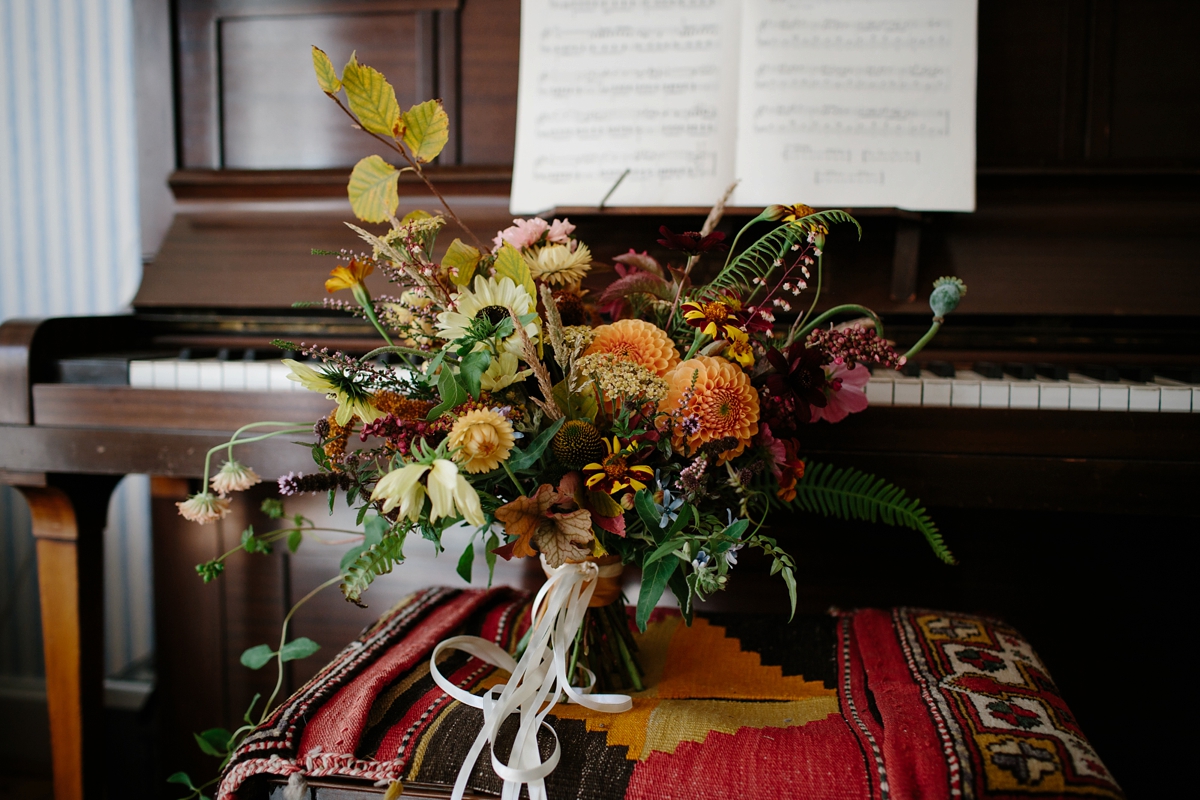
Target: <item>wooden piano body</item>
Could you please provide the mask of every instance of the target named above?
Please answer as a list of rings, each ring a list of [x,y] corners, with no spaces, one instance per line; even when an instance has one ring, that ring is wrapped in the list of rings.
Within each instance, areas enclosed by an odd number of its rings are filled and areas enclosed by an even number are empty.
[[[978,212],[970,215],[924,215],[862,209],[863,242],[834,231],[823,303],[862,302],[883,313],[891,336],[910,343],[927,324],[926,298],[933,277],[954,273],[971,291],[922,361],[956,366],[954,379],[938,364],[899,388],[877,384],[878,406],[837,426],[814,425],[803,442],[811,457],[879,472],[904,486],[934,510],[964,566],[941,570],[911,538],[808,518],[779,533],[800,558],[805,606],[924,603],[1006,613],[1036,641],[1062,635],[1047,657],[1087,717],[1105,687],[1071,652],[1128,603],[1149,603],[1181,566],[1156,562],[1143,530],[1161,532],[1162,553],[1200,517],[1200,387],[1183,410],[1181,389],[1200,385],[1200,203],[1197,78],[1185,55],[1200,26],[1200,13],[1189,4],[1124,0],[980,1]],[[356,247],[343,194],[349,164],[371,149],[309,83],[307,45],[320,43],[339,64],[353,49],[407,92],[401,103],[439,95],[452,113],[451,143],[431,173],[481,239],[508,223],[507,202],[515,116],[518,0],[431,0],[281,3],[270,0],[180,0],[175,18],[178,169],[171,179],[179,213],[127,316],[7,322],[0,330],[0,480],[20,487],[33,508],[38,545],[57,796],[63,800],[99,792],[100,597],[98,562],[108,494],[122,474],[149,473],[153,478],[158,666],[164,714],[163,773],[206,768],[191,750],[190,731],[234,723],[267,678],[237,665],[241,649],[274,638],[285,609],[336,564],[336,555],[240,559],[217,586],[201,586],[191,567],[233,545],[245,524],[265,525],[252,492],[226,521],[203,529],[179,521],[173,508],[200,476],[205,453],[241,424],[258,419],[315,420],[329,405],[317,395],[278,390],[264,358],[276,336],[363,351],[371,331],[340,316],[291,310],[293,301],[319,299],[328,261],[308,255],[311,248]],[[653,250],[658,224],[694,229],[706,208],[565,210],[602,262],[631,246]],[[293,630],[334,648],[369,620],[330,595],[298,616]],[[1095,713],[1087,727],[1120,781],[1139,755],[1122,717]],[[285,442],[249,445],[244,458],[266,477],[306,468],[306,452]],[[1069,366],[1068,378],[980,375],[979,363]],[[1125,410],[1090,409],[1089,380],[1125,396]],[[375,608],[432,574],[424,570],[373,590]],[[401,180],[402,205],[434,209],[420,185]],[[984,382],[1009,399],[1032,390],[1038,402],[982,403]],[[315,664],[289,664],[288,686],[301,684]],[[732,209],[722,227],[731,229],[757,210]],[[727,601],[763,602],[747,584]],[[1123,369],[1112,381],[1095,379],[1093,366]],[[532,581],[517,569],[505,580]]]

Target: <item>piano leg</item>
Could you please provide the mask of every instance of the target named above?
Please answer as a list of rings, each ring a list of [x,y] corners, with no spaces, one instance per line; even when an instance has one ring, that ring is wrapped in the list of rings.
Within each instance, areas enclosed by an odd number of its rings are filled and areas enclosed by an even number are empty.
[[[30,506],[36,544],[52,755],[55,800],[78,800],[103,794],[103,679],[104,659],[103,636],[103,535],[109,499],[120,476],[49,475],[43,486],[17,486]]]

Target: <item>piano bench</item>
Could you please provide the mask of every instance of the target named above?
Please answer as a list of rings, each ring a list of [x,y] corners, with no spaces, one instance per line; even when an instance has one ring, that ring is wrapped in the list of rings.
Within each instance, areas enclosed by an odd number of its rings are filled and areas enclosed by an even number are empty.
[[[937,611],[897,608],[786,618],[774,615],[698,614],[689,627],[674,610],[658,609],[638,644],[647,690],[633,694],[633,710],[613,716],[559,703],[548,718],[560,741],[561,761],[545,782],[548,798],[845,798],[883,798],[1124,796],[1072,716],[1041,661],[1021,634],[998,620]],[[223,775],[217,800],[375,800],[397,781],[407,797],[447,797],[481,725],[481,712],[452,701],[431,681],[428,658],[436,642],[461,632],[484,637],[512,650],[528,626],[530,595],[506,588],[487,590],[432,589],[414,593],[374,623],[242,743]],[[476,693],[503,681],[507,674],[461,652],[449,651],[439,665],[441,674]],[[468,780],[468,796],[496,796],[502,789],[485,750]],[[506,755],[516,728],[512,719],[501,730],[498,754]],[[542,732],[542,758],[548,757],[552,740]]]

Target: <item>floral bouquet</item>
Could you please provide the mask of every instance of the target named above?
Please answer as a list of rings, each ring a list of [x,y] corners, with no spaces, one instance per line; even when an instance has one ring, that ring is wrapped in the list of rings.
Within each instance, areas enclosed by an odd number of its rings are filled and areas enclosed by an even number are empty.
[[[336,401],[336,409],[315,425],[315,472],[279,477],[280,495],[321,492],[344,495],[366,532],[335,578],[347,600],[358,603],[372,582],[402,560],[410,534],[440,543],[447,528],[464,524],[475,530],[459,564],[467,580],[478,545],[489,559],[539,557],[548,577],[506,694],[494,696],[489,722],[520,710],[535,720],[558,695],[619,711],[627,697],[589,693],[641,687],[642,674],[620,590],[623,566],[642,570],[633,624],[644,630],[652,610],[669,587],[689,621],[696,603],[723,589],[744,548],[762,550],[796,602],[794,562],[768,532],[772,511],[791,509],[884,521],[921,531],[941,559],[953,560],[925,511],[897,487],[855,470],[836,470],[804,460],[801,438],[805,425],[836,422],[865,409],[869,369],[896,369],[926,344],[966,290],[954,277],[935,282],[931,331],[904,354],[896,350],[874,311],[848,304],[818,314],[824,245],[831,225],[858,223],[845,212],[773,204],[745,225],[730,243],[715,229],[724,208],[719,202],[699,232],[674,233],[663,226],[658,243],[678,256],[665,264],[635,249],[614,259],[615,278],[599,293],[584,290],[594,257],[568,220],[518,219],[485,246],[469,232],[422,172],[447,142],[448,118],[437,100],[401,112],[383,75],[352,58],[339,77],[323,51],[313,50],[320,87],[358,124],[405,163],[399,170],[378,155],[362,159],[352,171],[348,197],[359,221],[387,224],[380,233],[349,225],[368,246],[363,252],[342,251],[324,287],[332,295],[347,291],[353,300],[327,299],[323,305],[365,318],[378,332],[382,346],[358,356],[309,345],[276,342],[308,360],[285,360],[293,380]],[[221,518],[229,507],[228,495],[260,480],[232,456],[236,444],[302,430],[286,423],[255,423],[237,432],[228,445],[230,457],[203,490],[178,506],[185,518],[202,523]],[[415,172],[443,203],[443,214],[414,212],[397,219],[397,180],[401,171]],[[289,528],[244,536],[242,549],[259,553],[284,538],[293,549],[319,526],[299,516]],[[242,657],[249,667],[308,655],[316,646],[305,639],[287,641],[285,628],[278,650],[262,644]],[[380,271],[396,289],[373,298],[363,279]],[[453,223],[472,243],[455,238],[437,260],[436,240]],[[227,754],[246,729],[208,743]],[[207,581],[219,574],[226,556],[197,568]],[[701,262],[712,278],[703,284],[692,277]],[[267,501],[266,510],[281,518],[281,501]]]

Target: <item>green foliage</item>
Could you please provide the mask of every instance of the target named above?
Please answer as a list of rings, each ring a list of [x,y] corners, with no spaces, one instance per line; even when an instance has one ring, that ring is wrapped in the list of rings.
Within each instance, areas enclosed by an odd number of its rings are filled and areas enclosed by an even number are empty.
[[[358,161],[352,171],[347,189],[352,210],[356,217],[366,222],[377,223],[386,221],[394,215],[399,203],[397,185],[400,173],[393,166],[377,155],[371,155]]]
[[[285,513],[284,505],[282,500],[275,498],[268,498],[263,500],[260,509],[269,519],[276,520],[282,518]]]
[[[652,610],[657,604],[668,584],[669,580],[681,562],[675,558],[670,558],[644,564],[641,588],[639,595],[636,613],[636,622],[640,631],[645,632]]]
[[[481,383],[482,376],[491,364],[491,355],[486,351],[481,350],[469,353],[461,359],[459,364],[460,376],[472,398],[479,399],[482,390]]]
[[[447,411],[460,405],[468,399],[469,395],[467,390],[455,374],[447,367],[442,369],[438,379],[438,389],[442,402],[430,410],[426,420],[432,421],[437,419]]]
[[[195,569],[199,575],[206,584],[216,579],[225,569],[223,561],[215,559],[204,563],[196,565]]]
[[[213,728],[198,734],[193,734],[199,748],[206,754],[214,757],[223,758],[228,754],[233,736],[231,732],[222,728]]]
[[[448,269],[452,268],[456,271],[452,276],[452,281],[457,285],[466,287],[470,284],[477,266],[482,257],[478,249],[455,238],[450,245],[441,262],[443,268]]]
[[[242,532],[241,541],[242,546],[246,553],[269,555],[272,551],[272,547],[270,543],[263,538],[255,535],[253,526],[250,526]]]
[[[474,541],[468,543],[461,556],[456,566],[456,571],[468,584],[472,578],[472,570],[475,554]]]
[[[948,564],[956,563],[935,524],[917,499],[908,497],[905,491],[878,477],[852,468],[834,468],[827,464],[808,462],[804,476],[796,485],[796,498],[787,506],[844,519],[856,519],[909,528],[922,533],[940,560]]]
[[[532,275],[528,266],[518,250],[509,243],[505,242],[496,256],[494,267],[495,277],[498,279],[506,277],[512,280],[516,286],[524,286],[531,297],[536,300],[538,296]]]
[[[515,448],[509,458],[508,463],[509,468],[514,471],[525,469],[534,465],[540,457],[554,436],[565,422],[565,417],[556,420],[545,430],[536,437],[526,450],[522,451]]]
[[[343,571],[343,580],[339,587],[347,600],[363,607],[361,596],[378,576],[390,573],[395,563],[403,561],[403,547],[406,533],[402,531],[387,535],[379,542],[372,545],[360,554],[350,566]]]
[[[307,637],[299,637],[283,646],[279,653],[281,661],[286,662],[306,658],[314,654],[320,650],[320,645]]]
[[[276,651],[266,644],[261,644],[256,646],[249,648],[242,653],[239,660],[242,665],[250,669],[255,670],[260,669],[276,657]]]
[[[312,57],[315,73],[321,90],[327,94],[331,95],[335,94],[342,88],[342,84],[331,61],[326,53],[313,45],[312,50]]]
[[[356,54],[352,54],[343,71],[342,81],[351,111],[355,114],[364,130],[377,134],[392,137],[399,135],[403,128],[399,108],[393,88],[377,70],[358,63]]]
[[[404,126],[403,140],[410,150],[414,158],[419,162],[428,162],[437,157],[446,145],[449,133],[449,121],[448,116],[439,100],[429,100],[413,106],[403,113],[402,119]]]
[[[784,259],[790,252],[793,245],[802,245],[806,240],[809,233],[817,223],[830,225],[841,222],[851,222],[856,226],[861,237],[861,225],[852,217],[841,210],[829,210],[816,213],[782,225],[761,238],[741,253],[734,256],[715,278],[701,290],[701,295],[707,297],[725,294],[747,296],[757,288],[752,281],[765,278],[776,268],[775,263],[778,259]]]

